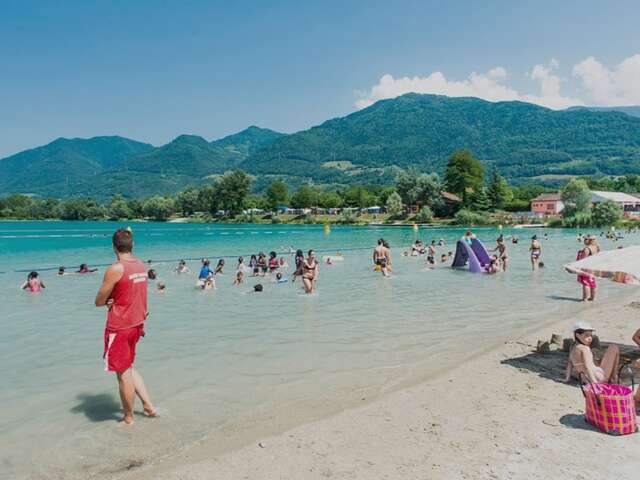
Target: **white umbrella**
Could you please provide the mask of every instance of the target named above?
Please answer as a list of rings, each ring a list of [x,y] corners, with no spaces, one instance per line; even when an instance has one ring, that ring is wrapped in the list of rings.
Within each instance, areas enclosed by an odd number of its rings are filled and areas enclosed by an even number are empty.
[[[575,262],[564,265],[566,271],[573,274],[584,275],[588,275],[600,278],[605,278],[615,282],[636,285],[640,285],[640,246],[632,246],[614,250],[604,251]]]

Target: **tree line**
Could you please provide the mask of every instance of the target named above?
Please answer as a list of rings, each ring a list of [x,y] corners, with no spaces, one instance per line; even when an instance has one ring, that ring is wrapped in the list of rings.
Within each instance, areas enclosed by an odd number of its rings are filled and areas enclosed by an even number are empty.
[[[400,218],[406,215],[408,206],[418,211],[418,221],[429,221],[433,216],[446,217],[459,213],[463,216],[468,214],[502,210],[513,211],[529,210],[530,199],[547,190],[543,186],[532,184],[516,187],[510,186],[496,168],[487,174],[482,163],[468,150],[458,150],[449,157],[445,173],[442,179],[436,174],[423,173],[412,167],[400,172],[392,185],[354,185],[331,188],[306,184],[292,192],[286,182],[277,178],[271,181],[261,194],[252,193],[253,177],[240,170],[230,171],[201,187],[191,187],[172,195],[156,195],[141,199],[129,199],[117,194],[104,203],[85,196],[61,200],[53,198],[40,198],[17,194],[0,199],[0,217],[22,219],[54,219],[73,220],[146,218],[162,221],[176,215],[188,217],[196,214],[236,216],[249,209],[276,211],[281,207],[304,208],[318,207],[327,209],[344,207],[363,208],[374,206],[385,207],[391,217]],[[458,205],[444,202],[442,191],[457,195],[463,201]]]

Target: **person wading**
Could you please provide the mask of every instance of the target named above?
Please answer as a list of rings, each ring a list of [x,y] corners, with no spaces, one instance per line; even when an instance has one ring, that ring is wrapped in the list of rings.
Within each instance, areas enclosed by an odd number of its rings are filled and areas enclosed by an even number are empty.
[[[95,298],[96,307],[107,306],[107,320],[104,335],[104,353],[105,371],[116,372],[120,396],[124,412],[123,423],[127,425],[134,424],[133,411],[136,394],[142,402],[144,411],[149,417],[155,417],[157,413],[149,397],[142,377],[133,367],[137,342],[144,333],[144,322],[148,314],[147,307],[147,275],[145,264],[132,255],[133,243],[131,231],[124,229],[119,229],[113,234],[112,241],[117,261],[106,270],[102,284]]]

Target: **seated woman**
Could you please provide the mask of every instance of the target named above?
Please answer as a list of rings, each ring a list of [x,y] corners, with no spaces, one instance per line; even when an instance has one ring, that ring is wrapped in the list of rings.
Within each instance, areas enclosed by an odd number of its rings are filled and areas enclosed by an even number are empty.
[[[574,335],[575,343],[570,352],[567,364],[564,381],[568,382],[571,377],[580,380],[580,374],[584,375],[591,383],[616,383],[618,380],[617,376],[619,361],[619,349],[617,345],[610,345],[607,349],[601,361],[599,366],[595,363],[592,351],[590,346],[592,342],[594,329],[588,324],[583,322],[578,322],[574,328]]]

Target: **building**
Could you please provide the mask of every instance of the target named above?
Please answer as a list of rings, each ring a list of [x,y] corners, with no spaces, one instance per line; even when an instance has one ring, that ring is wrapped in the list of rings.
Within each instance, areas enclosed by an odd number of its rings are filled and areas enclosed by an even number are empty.
[[[633,195],[622,192],[592,191],[591,194],[591,201],[593,205],[608,200],[615,202],[623,209],[623,216],[627,218],[640,216],[640,199]]]
[[[544,193],[531,200],[531,212],[539,216],[555,216],[560,214],[564,208],[564,203],[559,193]]]

